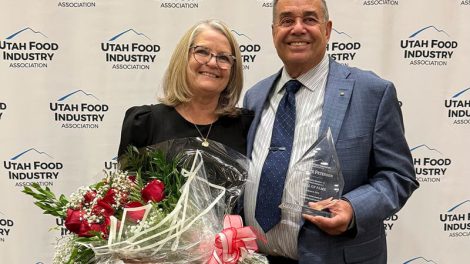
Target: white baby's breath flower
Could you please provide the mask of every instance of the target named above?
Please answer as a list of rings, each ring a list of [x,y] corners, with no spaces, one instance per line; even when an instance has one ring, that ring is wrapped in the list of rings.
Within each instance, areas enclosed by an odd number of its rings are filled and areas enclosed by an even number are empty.
[[[74,246],[73,235],[68,235],[57,239],[57,242],[55,248],[55,253],[53,259],[53,264],[60,264],[67,263],[70,257],[70,255]]]

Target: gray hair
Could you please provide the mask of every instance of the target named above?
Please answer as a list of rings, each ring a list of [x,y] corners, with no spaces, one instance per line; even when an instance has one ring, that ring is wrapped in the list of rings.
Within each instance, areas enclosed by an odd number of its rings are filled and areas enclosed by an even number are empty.
[[[324,17],[325,22],[329,21],[329,15],[328,8],[326,2],[326,0],[321,0],[322,9]],[[276,6],[279,1],[280,0],[273,0],[273,23],[275,22],[274,20],[276,15],[276,11],[275,10]]]

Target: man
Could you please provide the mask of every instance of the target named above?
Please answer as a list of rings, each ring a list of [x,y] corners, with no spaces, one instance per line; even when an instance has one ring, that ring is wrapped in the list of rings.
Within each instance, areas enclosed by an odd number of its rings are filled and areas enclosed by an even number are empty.
[[[248,135],[248,154],[252,159],[254,165],[250,174],[251,180],[245,191],[244,211],[247,224],[255,227],[261,234],[265,234],[267,243],[260,243],[261,251],[267,254],[271,263],[386,263],[387,253],[383,220],[397,212],[419,185],[416,180],[410,151],[404,136],[403,120],[393,83],[380,78],[373,73],[340,65],[325,54],[333,23],[329,19],[325,0],[279,0],[273,2],[273,19],[272,32],[274,45],[284,66],[279,72],[259,82],[246,93],[243,106],[255,111],[256,116]],[[284,202],[302,203],[301,193],[304,186],[300,183],[292,180],[292,167],[306,151],[329,127],[331,130],[345,182],[342,199],[334,201],[329,207],[332,217],[313,216],[290,213],[277,207],[282,201],[276,201],[277,196]],[[289,122],[285,117],[286,113],[291,117]],[[325,204],[319,202],[310,207]]]

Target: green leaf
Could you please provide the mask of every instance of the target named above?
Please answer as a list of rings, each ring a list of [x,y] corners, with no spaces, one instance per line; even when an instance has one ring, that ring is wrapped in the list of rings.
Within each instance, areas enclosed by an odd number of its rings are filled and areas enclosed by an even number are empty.
[[[65,196],[61,195],[61,199],[60,197],[59,201],[48,187],[42,188],[38,183],[32,183],[31,188],[27,187],[24,187],[23,192],[24,193],[31,196],[36,200],[34,203],[37,206],[42,209],[44,214],[48,214],[60,217],[64,217],[65,208],[68,202]]]

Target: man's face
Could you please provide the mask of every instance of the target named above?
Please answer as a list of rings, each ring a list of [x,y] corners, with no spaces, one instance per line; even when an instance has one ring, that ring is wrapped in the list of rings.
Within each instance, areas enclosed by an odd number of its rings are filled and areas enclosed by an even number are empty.
[[[276,49],[279,56],[284,63],[286,69],[291,76],[295,77],[306,72],[318,64],[324,56],[331,31],[332,25],[331,21],[325,21],[321,0],[279,0],[275,10],[275,15],[272,28],[273,40]]]

